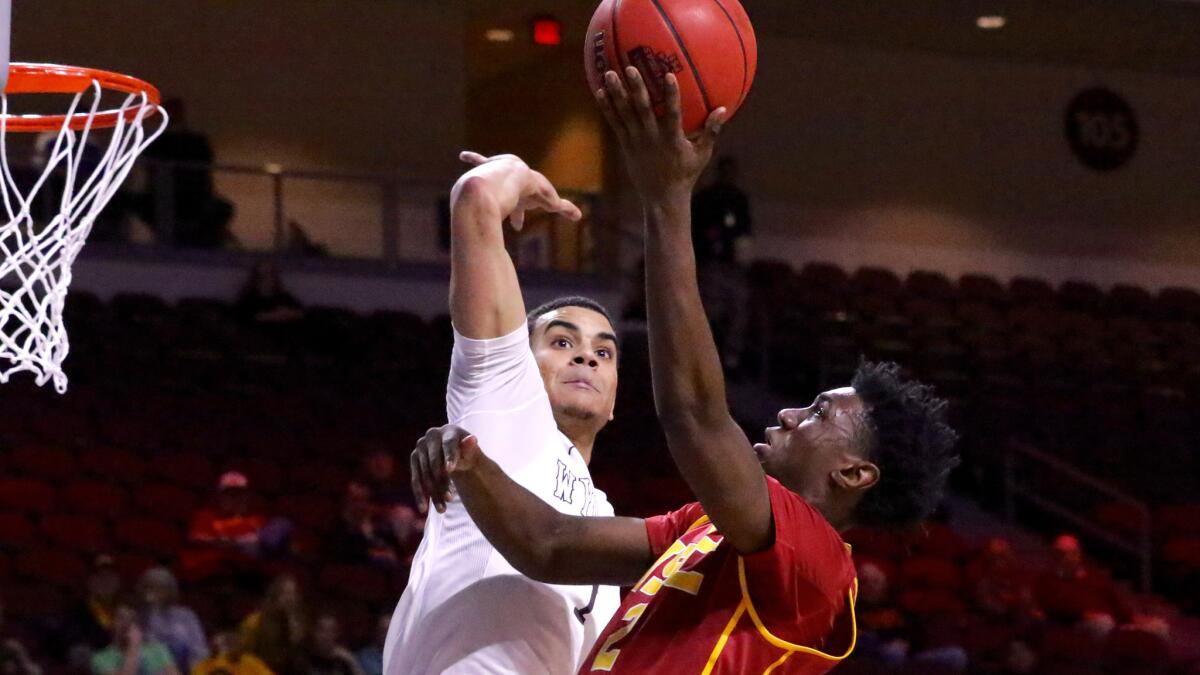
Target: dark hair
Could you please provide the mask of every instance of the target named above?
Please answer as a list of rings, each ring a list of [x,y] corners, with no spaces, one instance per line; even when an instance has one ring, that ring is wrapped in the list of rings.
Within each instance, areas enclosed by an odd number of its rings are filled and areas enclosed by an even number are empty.
[[[549,312],[565,307],[579,307],[597,312],[605,317],[611,324],[615,325],[609,312],[603,305],[593,299],[581,296],[564,296],[545,303],[528,312],[527,317],[528,328],[531,334],[538,318]]]
[[[947,402],[934,394],[933,388],[916,381],[901,379],[899,366],[891,362],[861,362],[851,383],[865,405],[869,442],[869,459],[880,468],[879,484],[868,490],[856,508],[854,519],[857,525],[887,529],[905,529],[916,525],[929,516],[940,503],[948,476],[960,460],[955,448],[959,436],[947,423]]]

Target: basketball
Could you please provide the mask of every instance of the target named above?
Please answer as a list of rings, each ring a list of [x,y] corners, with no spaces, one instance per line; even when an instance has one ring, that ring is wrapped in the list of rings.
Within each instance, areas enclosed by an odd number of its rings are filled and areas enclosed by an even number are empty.
[[[603,0],[591,20],[585,43],[585,67],[590,88],[593,92],[602,87],[602,75],[609,70],[623,71],[627,66],[636,66],[643,75],[656,111],[662,114],[664,102],[663,79],[668,72],[674,73],[679,82],[684,130],[689,134],[699,132],[711,111],[723,106],[727,109],[726,121],[730,120],[746,99],[754,79],[757,63],[757,43],[750,19],[738,0]]]

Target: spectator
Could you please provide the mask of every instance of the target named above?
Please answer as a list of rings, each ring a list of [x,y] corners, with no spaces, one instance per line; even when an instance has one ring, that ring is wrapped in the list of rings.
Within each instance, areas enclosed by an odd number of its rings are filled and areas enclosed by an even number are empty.
[[[236,571],[253,566],[252,561],[280,557],[288,552],[293,525],[288,520],[280,518],[269,519],[265,514],[252,512],[250,505],[251,496],[248,478],[240,472],[230,471],[222,475],[218,482],[214,509],[200,510],[193,518],[189,533],[189,541],[194,548],[184,553],[181,562],[189,577],[195,579],[209,577],[227,570]]]
[[[105,553],[94,558],[92,569],[86,583],[86,597],[68,613],[62,627],[58,652],[65,654],[75,652],[80,660],[88,662],[93,651],[104,648],[110,641],[113,617],[121,587],[121,579],[115,568],[113,558]]]
[[[905,663],[910,645],[904,638],[905,620],[904,614],[894,603],[890,589],[888,575],[881,564],[871,561],[862,561],[858,563],[859,594],[856,608],[859,632],[857,654],[859,658],[870,660],[889,668],[897,667]]]
[[[987,615],[1022,622],[1035,617],[1038,613],[1031,589],[1008,541],[999,536],[988,541],[984,548],[976,558],[968,564],[965,574],[971,599],[976,609]]]
[[[391,524],[396,540],[403,546],[409,546],[418,540],[425,523],[415,508],[415,503],[407,477],[402,477],[398,474],[394,454],[386,446],[374,445],[368,449],[363,461],[363,477],[360,481],[368,488],[371,507]]]
[[[142,620],[148,638],[161,642],[167,646],[180,670],[189,672],[194,664],[210,655],[203,628],[195,612],[179,603],[178,583],[170,570],[164,567],[156,567],[148,570],[142,575],[138,585],[138,591],[142,605]]]
[[[298,583],[294,578],[288,575],[282,575],[274,580],[269,587],[260,609],[247,617],[242,623],[240,629],[241,646],[248,653],[256,656],[278,675],[290,675],[303,672],[303,663],[300,652],[306,633],[305,620]]]
[[[362,648],[357,654],[358,664],[365,675],[383,675],[383,651],[389,629],[391,618],[391,613],[383,613],[377,618],[376,631],[373,641],[368,645]]]
[[[701,293],[708,315],[716,325],[723,360],[727,368],[736,369],[742,355],[748,318],[749,289],[743,266],[752,229],[749,200],[737,183],[737,163],[732,157],[723,157],[718,162],[715,182],[695,193],[693,200],[693,239]]]
[[[353,481],[348,484],[342,508],[341,524],[330,540],[330,554],[348,563],[369,563],[389,569],[399,568],[404,561],[404,555],[387,512],[380,512],[370,501],[370,490],[362,483]]]
[[[6,629],[0,636],[0,675],[41,675],[42,669],[30,656],[24,642],[19,638],[10,634]],[[7,628],[4,624],[4,606],[0,602],[0,628]]]
[[[120,602],[114,608],[112,620],[112,641],[109,647],[94,655],[91,662],[93,675],[110,675],[118,673],[122,675],[180,675],[168,650],[162,643],[144,637],[142,629],[138,624],[136,611],[131,603]]]
[[[1093,633],[1106,626],[1110,629],[1117,624],[1127,622],[1131,617],[1130,609],[1113,582],[1106,574],[1085,562],[1080,544],[1076,537],[1064,534],[1057,537],[1053,545],[1051,562],[1038,579],[1036,587],[1036,600],[1049,619],[1063,625],[1079,625]]]
[[[244,320],[262,323],[283,323],[297,320],[303,317],[302,307],[298,300],[283,287],[278,268],[271,261],[261,260],[255,264],[235,303],[235,312]]]
[[[212,248],[223,247],[232,240],[228,225],[234,214],[233,204],[214,193],[212,166],[214,154],[207,136],[189,129],[185,106],[182,100],[175,98],[164,101],[163,105],[171,118],[169,128],[141,155],[150,165],[149,183],[140,208],[143,219],[162,236],[171,233],[170,240],[178,246]]]
[[[191,675],[272,675],[272,672],[262,660],[244,650],[236,633],[230,632],[216,633],[212,640],[212,656],[196,664],[191,671]]]
[[[364,675],[354,655],[346,648],[339,643],[340,631],[338,620],[332,614],[321,614],[314,623],[310,642],[307,649],[305,669],[306,675]]]

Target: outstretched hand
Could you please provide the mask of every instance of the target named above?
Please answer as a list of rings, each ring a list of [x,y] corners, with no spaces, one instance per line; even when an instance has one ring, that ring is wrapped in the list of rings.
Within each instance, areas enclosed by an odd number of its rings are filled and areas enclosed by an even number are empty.
[[[453,496],[450,483],[453,475],[473,470],[477,465],[482,455],[477,439],[466,430],[454,425],[446,425],[442,427],[429,429],[418,442],[410,457],[411,482],[416,504],[422,513],[426,512],[430,500],[438,513],[444,513],[446,504]]]
[[[624,70],[624,83],[616,71],[609,71],[604,74],[604,86],[593,93],[602,113],[615,133],[633,180],[644,202],[673,197],[688,197],[712,156],[719,133],[726,117],[726,109],[720,106],[710,114],[702,131],[692,139],[683,132],[679,84],[673,73],[667,73],[663,85],[665,96],[665,113],[660,117],[656,115],[641,73],[632,65]]]
[[[464,193],[461,188],[474,180],[482,184],[483,196],[493,200],[502,217],[507,217],[514,229],[520,230],[523,226],[526,212],[537,209],[560,214],[572,221],[578,221],[582,216],[578,207],[570,201],[560,197],[553,185],[544,175],[532,169],[519,157],[509,154],[487,157],[471,151],[462,151],[459,156],[460,160],[474,167],[460,178],[455,187],[455,199]]]

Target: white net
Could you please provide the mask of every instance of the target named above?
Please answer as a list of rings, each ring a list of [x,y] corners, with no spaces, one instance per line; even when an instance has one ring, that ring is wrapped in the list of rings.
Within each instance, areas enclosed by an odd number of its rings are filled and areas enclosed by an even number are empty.
[[[92,127],[104,92],[99,82],[93,81],[91,87],[75,95],[63,124],[45,154],[45,165],[36,181],[21,180],[10,165],[9,156],[9,96],[0,96],[0,193],[8,222],[0,225],[0,383],[6,383],[15,373],[32,372],[39,387],[52,380],[58,393],[65,393],[68,381],[62,367],[70,347],[62,316],[67,292],[72,279],[72,267],[98,215],[123,183],[140,153],[167,127],[167,115],[143,94],[126,94],[114,127],[102,132]],[[52,215],[43,215],[38,194],[54,190]],[[71,129],[71,119],[87,119],[80,129]],[[155,111],[149,132],[142,124]],[[107,147],[100,151],[101,136],[107,137]]]

